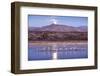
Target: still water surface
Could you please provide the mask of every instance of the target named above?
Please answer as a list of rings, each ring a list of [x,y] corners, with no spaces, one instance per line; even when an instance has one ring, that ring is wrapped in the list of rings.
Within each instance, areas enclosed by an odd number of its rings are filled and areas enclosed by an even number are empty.
[[[87,43],[83,44],[85,43],[80,43],[82,44],[68,44],[64,45],[60,44],[61,45],[56,45],[55,50],[54,52],[53,49],[53,45],[37,45],[39,46],[35,45],[31,45],[31,47],[29,44],[28,49],[28,59],[29,61],[34,60],[52,60],[53,58],[53,53],[56,52],[57,54],[57,59],[75,59],[84,58],[88,58],[88,50]]]

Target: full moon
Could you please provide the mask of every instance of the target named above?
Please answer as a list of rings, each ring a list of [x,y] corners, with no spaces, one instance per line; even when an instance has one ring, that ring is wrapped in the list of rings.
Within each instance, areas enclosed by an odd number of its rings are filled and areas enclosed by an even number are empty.
[[[55,21],[52,23],[57,24],[57,22]]]
[[[56,19],[52,19],[52,23],[55,24],[57,24],[57,20]]]

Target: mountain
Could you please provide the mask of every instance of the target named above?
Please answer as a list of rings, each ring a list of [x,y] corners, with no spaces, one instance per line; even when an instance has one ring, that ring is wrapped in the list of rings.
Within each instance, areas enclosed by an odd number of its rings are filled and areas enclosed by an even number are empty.
[[[87,26],[82,26],[78,27],[79,30],[84,32],[85,30],[87,33],[88,29]]]
[[[87,32],[87,26],[85,26],[75,27],[67,25],[55,24],[51,24],[46,26],[40,27],[30,27],[29,30],[32,31],[47,31],[60,32]]]
[[[39,27],[29,27],[29,29],[28,27],[29,31],[33,31],[37,29],[39,29]]]

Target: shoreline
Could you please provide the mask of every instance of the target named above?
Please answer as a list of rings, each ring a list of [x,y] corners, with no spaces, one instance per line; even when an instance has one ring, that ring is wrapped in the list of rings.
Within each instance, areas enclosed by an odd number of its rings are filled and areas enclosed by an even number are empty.
[[[52,43],[57,42],[55,43],[59,42],[57,43],[62,42],[88,42],[88,40],[69,40],[67,41],[27,41],[30,43],[34,43],[41,42],[45,43],[46,42],[47,43],[48,42]]]
[[[34,45],[46,45],[44,46],[51,45],[71,45],[69,44],[75,45],[79,45],[88,44],[88,41],[32,41],[30,42],[29,40],[28,44],[29,46]]]

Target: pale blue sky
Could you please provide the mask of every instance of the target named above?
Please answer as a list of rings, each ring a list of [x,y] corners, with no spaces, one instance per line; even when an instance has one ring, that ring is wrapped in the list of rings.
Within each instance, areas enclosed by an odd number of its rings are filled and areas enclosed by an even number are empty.
[[[88,17],[82,17],[68,16],[53,16],[39,15],[29,15],[28,18],[28,23],[29,27],[40,27],[52,24],[52,23],[59,24],[72,26],[76,27],[83,26],[87,26],[88,24]]]

